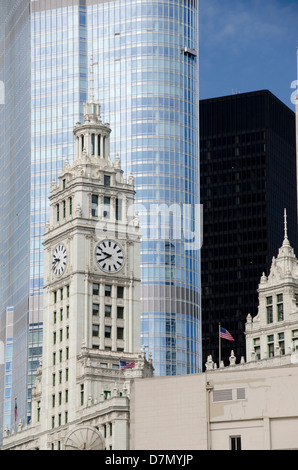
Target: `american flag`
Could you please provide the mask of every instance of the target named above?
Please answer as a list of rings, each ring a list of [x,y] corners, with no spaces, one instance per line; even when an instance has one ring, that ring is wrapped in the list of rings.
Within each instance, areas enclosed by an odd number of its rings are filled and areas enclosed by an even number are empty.
[[[230,341],[235,341],[233,337],[231,335],[225,328],[221,327],[220,328],[220,337],[226,339]]]
[[[120,368],[121,370],[130,369],[135,367],[135,363],[134,361],[128,362],[130,361],[120,361]]]

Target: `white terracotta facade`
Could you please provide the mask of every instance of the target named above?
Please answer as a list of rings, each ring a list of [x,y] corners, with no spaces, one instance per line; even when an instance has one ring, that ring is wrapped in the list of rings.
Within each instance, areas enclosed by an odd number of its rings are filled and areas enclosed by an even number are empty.
[[[251,315],[247,316],[246,331],[246,344],[247,362],[253,361],[259,359],[264,359],[282,356],[287,356],[292,362],[296,360],[296,353],[298,353],[298,262],[287,236],[287,228],[286,211],[285,214],[285,235],[283,243],[279,251],[277,258],[273,258],[269,275],[267,278],[264,273],[261,278],[258,291],[259,295],[259,301],[258,314],[253,319]]]
[[[133,212],[134,196],[134,184],[132,175],[125,181],[118,154],[112,164],[109,153],[110,126],[101,122],[99,104],[93,102],[92,88],[90,102],[84,106],[84,123],[77,123],[74,129],[75,153],[73,165],[66,162],[58,183],[52,182],[50,197],[51,219],[47,224],[44,240],[45,263],[43,359],[38,371],[32,394],[32,424],[25,429],[20,422],[13,430],[5,429],[4,448],[17,449],[64,450],[81,449],[92,450],[129,448],[129,421],[130,383],[133,378],[153,376],[152,360],[140,351],[140,232],[138,218]],[[132,368],[121,370],[120,361],[135,364]]]

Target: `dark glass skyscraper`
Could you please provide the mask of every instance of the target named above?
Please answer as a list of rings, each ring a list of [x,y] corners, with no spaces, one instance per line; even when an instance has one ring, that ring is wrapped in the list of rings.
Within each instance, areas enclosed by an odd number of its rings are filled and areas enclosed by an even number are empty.
[[[298,249],[297,230],[296,160],[295,139],[295,115],[291,110],[268,91],[258,91],[251,93],[247,93],[204,100],[200,101],[201,185],[201,201],[204,207],[204,241],[201,253],[202,259],[202,327],[203,361],[211,354],[218,361],[218,333],[219,323],[231,333],[236,343],[221,340],[222,351],[221,355],[226,364],[232,348],[239,360],[241,355],[245,356],[245,338],[243,333],[247,314],[256,315],[258,302],[257,289],[263,271],[267,276],[273,256],[277,256],[279,247],[283,239],[284,217],[284,207],[287,211],[288,229],[289,239],[296,254]]]
[[[30,263],[28,348],[29,364],[29,390],[33,382],[42,344],[43,249],[42,244],[45,224],[48,217],[48,197],[52,178],[56,179],[66,160],[73,162],[73,126],[83,118],[83,103],[87,100],[91,55],[94,61],[94,79],[95,99],[102,104],[101,113],[104,122],[109,122],[113,131],[111,137],[111,156],[119,153],[126,177],[132,172],[135,178],[137,208],[143,231],[141,254],[142,300],[142,344],[148,352],[152,353],[156,375],[192,373],[201,369],[200,290],[199,250],[194,236],[196,219],[196,207],[199,203],[199,132],[198,5],[198,0],[114,0],[26,0],[22,2],[10,2],[12,11],[19,4],[27,7],[25,18],[27,30],[22,42],[24,53],[20,62],[14,56],[15,66],[25,64],[26,101],[31,94],[31,128],[26,124],[21,145],[28,145],[24,177],[27,183],[26,207],[31,209],[26,228],[22,232],[28,247],[30,242]],[[5,299],[3,305],[11,307],[14,303]],[[12,287],[16,277],[11,277]],[[9,162],[9,151],[5,160]]]

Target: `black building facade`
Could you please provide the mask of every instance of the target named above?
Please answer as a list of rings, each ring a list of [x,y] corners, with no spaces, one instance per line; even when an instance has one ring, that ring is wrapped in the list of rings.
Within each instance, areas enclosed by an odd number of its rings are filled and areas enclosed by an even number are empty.
[[[244,332],[247,313],[256,316],[258,305],[257,289],[262,273],[269,274],[272,257],[277,255],[284,236],[284,207],[287,211],[288,237],[297,255],[297,212],[295,114],[269,91],[265,90],[204,100],[200,100],[200,165],[201,203],[203,207],[204,220],[203,224],[204,232],[201,254],[202,270],[202,331],[203,365],[210,353],[218,364],[219,356],[219,323],[231,333],[236,342],[221,339],[221,358],[227,366],[231,350],[234,350],[239,362],[241,356],[246,357]]]

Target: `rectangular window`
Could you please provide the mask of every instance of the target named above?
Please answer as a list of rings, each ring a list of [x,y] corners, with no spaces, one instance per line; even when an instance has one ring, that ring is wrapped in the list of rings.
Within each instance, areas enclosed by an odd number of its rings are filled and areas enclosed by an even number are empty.
[[[111,200],[110,197],[104,197],[104,201],[103,216],[105,218],[110,218],[110,204]]]
[[[66,201],[63,201],[63,218],[67,217],[66,216]]]
[[[80,392],[81,400],[81,406],[85,405],[84,404],[84,386],[82,383],[81,388],[81,394]]]
[[[267,322],[268,324],[273,322],[273,309],[272,300],[272,296],[268,297],[267,297],[266,301],[267,305]]]
[[[92,134],[91,137],[91,154],[94,155],[95,153],[95,134]]]
[[[115,209],[116,213],[115,214],[117,222],[118,220],[122,220],[122,199],[116,198],[116,207]]]
[[[63,189],[65,189],[66,185],[66,181],[67,180],[63,179]]]
[[[230,436],[230,450],[241,450],[241,436]]]
[[[117,306],[117,318],[119,319],[123,319],[124,317],[124,307],[122,306]]]
[[[98,196],[96,195],[92,195],[92,207],[91,205],[92,213],[92,217],[98,217]]]
[[[111,317],[111,313],[112,307],[109,305],[105,305],[105,317]]]
[[[72,215],[72,197],[70,197],[69,200],[69,214]]]
[[[70,287],[68,284],[66,287],[67,294],[67,298],[69,298],[70,294]]]
[[[105,338],[111,338],[111,326],[106,326],[105,329]]]
[[[280,354],[283,355],[285,354],[285,348],[284,333],[279,333],[278,336],[278,342],[280,350]]]
[[[254,341],[254,348],[255,356],[257,360],[260,360],[261,356],[260,347],[260,338],[255,338]]]
[[[117,330],[117,339],[119,340],[123,340],[124,338],[124,328],[122,328],[118,327]]]
[[[268,353],[268,357],[271,358],[269,357],[274,357],[274,335],[271,335],[267,336]]]
[[[298,352],[298,330],[292,330],[292,340],[293,348],[293,352]]]
[[[283,294],[278,294],[277,297],[277,319],[278,321],[282,321],[284,320],[283,307]]]
[[[122,220],[122,199],[116,198],[116,220]]]
[[[104,186],[110,187],[110,185],[111,177],[108,175],[104,175]]]
[[[122,286],[117,286],[117,298],[122,299],[124,298],[124,287]]]
[[[93,304],[93,315],[98,316],[99,316],[99,304]]]
[[[94,337],[98,337],[99,335],[99,325],[95,324],[93,324],[92,327],[92,336]]]
[[[93,295],[99,296],[99,284],[93,284]]]
[[[55,291],[53,292],[54,298],[54,303],[58,302],[57,301],[57,291]]]
[[[60,211],[59,204],[57,204],[56,207],[57,221],[59,221],[60,217]]]
[[[112,286],[110,285],[105,285],[105,296],[107,297],[111,297]]]

